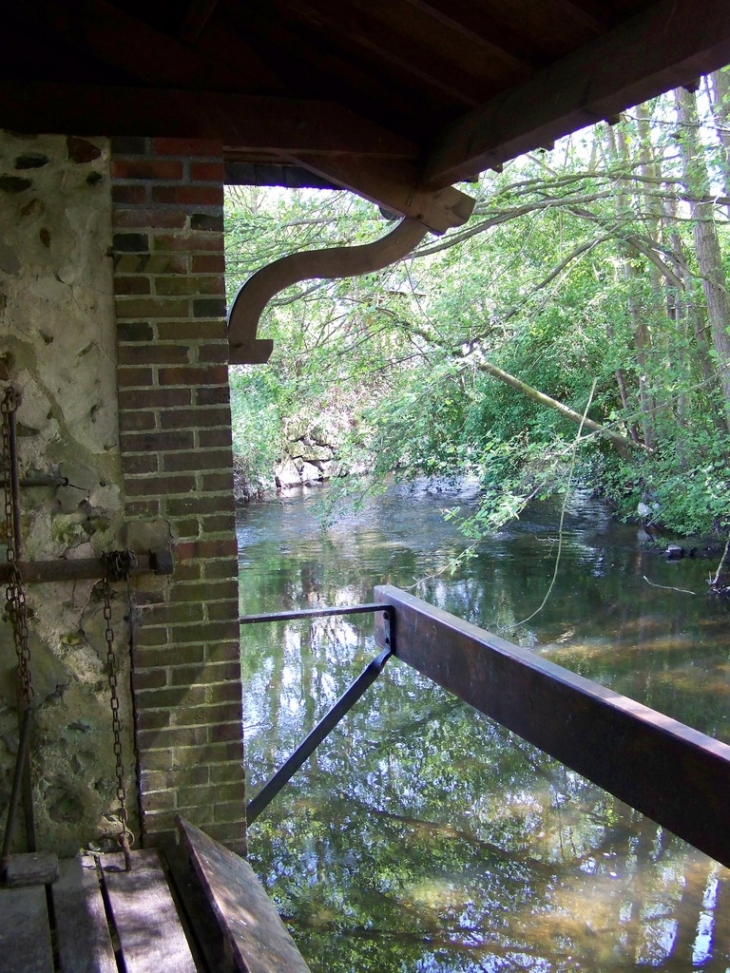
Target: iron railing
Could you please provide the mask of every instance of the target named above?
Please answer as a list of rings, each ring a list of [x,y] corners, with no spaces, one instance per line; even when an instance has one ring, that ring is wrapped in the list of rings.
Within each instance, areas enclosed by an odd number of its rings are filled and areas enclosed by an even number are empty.
[[[393,652],[393,643],[390,628],[391,609],[387,604],[375,603],[346,607],[334,607],[300,610],[244,616],[239,620],[242,625],[255,623],[380,612],[383,616],[379,633],[384,648],[366,667],[285,762],[247,805],[246,814],[248,824],[253,823],[289,781],[294,774],[358,701],[377,678]]]

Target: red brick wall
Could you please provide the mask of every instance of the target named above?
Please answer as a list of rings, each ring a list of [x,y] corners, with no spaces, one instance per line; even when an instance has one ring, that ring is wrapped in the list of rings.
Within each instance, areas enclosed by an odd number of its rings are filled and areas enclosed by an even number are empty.
[[[238,594],[224,290],[223,216],[223,165],[219,143],[179,139],[113,139],[114,252],[121,446],[130,547],[141,550],[172,540],[176,568],[171,579],[145,579],[137,585],[133,681],[143,837],[146,846],[173,839],[175,814],[180,813],[218,839],[242,852],[245,846],[245,809],[238,614]]]

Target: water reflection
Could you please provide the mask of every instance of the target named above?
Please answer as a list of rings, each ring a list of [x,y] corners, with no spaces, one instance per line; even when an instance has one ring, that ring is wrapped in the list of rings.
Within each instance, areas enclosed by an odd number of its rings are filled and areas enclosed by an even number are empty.
[[[287,919],[314,973],[532,971],[730,970],[729,873],[670,834],[393,660],[376,684],[251,829],[252,862]],[[442,522],[439,499],[386,496],[323,532],[318,527],[316,495],[247,508],[240,524],[243,612],[370,601],[375,582],[407,587],[434,604],[549,655],[551,659],[729,742],[727,613],[724,605],[666,588],[704,591],[708,562],[669,562],[638,550],[635,530],[612,524],[602,507],[583,501],[568,517],[557,584],[543,612],[521,623],[541,602],[552,574],[557,543],[555,511],[536,508],[522,521],[492,539],[454,575],[439,573],[462,543],[453,527]],[[369,618],[350,616],[243,628],[248,764],[253,794],[376,652]]]

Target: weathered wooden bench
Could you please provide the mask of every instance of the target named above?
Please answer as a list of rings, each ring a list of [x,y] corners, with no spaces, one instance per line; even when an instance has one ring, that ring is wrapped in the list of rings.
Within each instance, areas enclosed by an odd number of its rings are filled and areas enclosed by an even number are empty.
[[[308,968],[247,861],[224,848],[195,827],[180,820],[181,846],[162,855],[155,849],[132,852],[132,870],[125,873],[122,855],[86,856],[59,862],[57,878],[37,866],[30,856],[22,856],[10,880],[20,884],[0,889],[0,970],[4,973],[132,973],[308,973]],[[34,881],[39,874],[41,884],[21,884]]]

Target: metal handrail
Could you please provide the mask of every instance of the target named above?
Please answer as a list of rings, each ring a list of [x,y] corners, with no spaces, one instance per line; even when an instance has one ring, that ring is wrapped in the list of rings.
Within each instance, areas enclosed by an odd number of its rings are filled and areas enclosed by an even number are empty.
[[[354,606],[330,607],[307,609],[296,609],[289,611],[248,615],[239,617],[240,624],[247,624],[291,620],[302,618],[308,618],[369,613],[387,610],[390,605],[382,603],[367,603]]]
[[[494,720],[725,865],[730,867],[730,831],[727,826],[730,803],[730,746],[633,700],[392,586],[386,584],[375,588],[375,596],[390,601],[397,626],[397,658]],[[385,646],[390,632],[376,629],[376,641]]]

